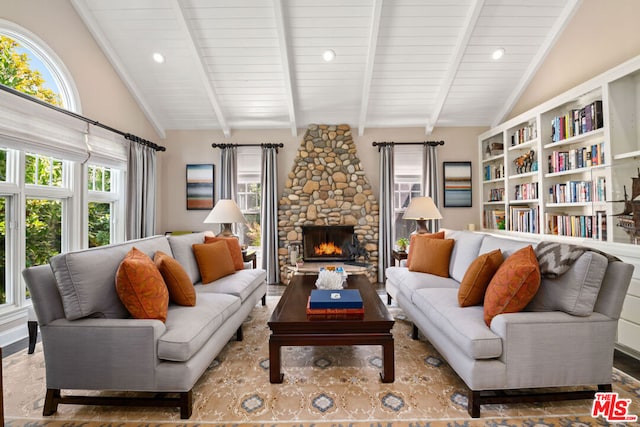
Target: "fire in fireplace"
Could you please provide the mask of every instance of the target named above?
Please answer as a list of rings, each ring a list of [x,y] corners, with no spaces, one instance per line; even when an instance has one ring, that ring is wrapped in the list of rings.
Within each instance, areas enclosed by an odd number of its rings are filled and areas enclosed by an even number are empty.
[[[303,242],[303,259],[306,261],[348,261],[353,259],[352,250],[349,249],[353,243],[354,233],[354,226],[343,225],[329,226],[312,226],[302,226]]]

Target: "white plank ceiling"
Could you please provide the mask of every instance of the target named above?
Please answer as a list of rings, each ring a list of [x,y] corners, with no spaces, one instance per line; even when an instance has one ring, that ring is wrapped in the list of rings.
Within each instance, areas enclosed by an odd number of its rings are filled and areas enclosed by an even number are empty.
[[[427,135],[436,126],[477,126],[497,124],[504,119],[577,8],[581,0],[108,0],[72,0],[74,7],[162,137],[168,129],[221,129],[227,137],[236,129],[291,129],[292,134],[312,123],[349,124],[362,135],[367,127],[424,127]],[[337,54],[334,60],[326,63],[321,55],[329,48]],[[506,51],[501,60],[492,60],[491,53],[500,47]],[[158,52],[167,59],[161,65],[153,61],[152,54]]]

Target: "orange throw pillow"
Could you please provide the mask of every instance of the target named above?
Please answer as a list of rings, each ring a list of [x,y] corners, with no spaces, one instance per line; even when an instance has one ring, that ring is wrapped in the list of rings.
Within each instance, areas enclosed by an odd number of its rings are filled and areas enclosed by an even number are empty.
[[[453,239],[422,238],[416,240],[411,244],[411,248],[415,253],[413,260],[408,270],[437,275],[443,277],[449,277],[449,266],[451,253],[455,242]]]
[[[158,250],[154,255],[154,261],[164,280],[168,289],[170,300],[179,305],[186,306],[195,306],[196,302],[196,292],[189,276],[179,262],[172,257]]]
[[[234,267],[236,271],[244,269],[244,260],[241,249],[240,244],[238,239],[234,237],[219,237],[205,236],[205,243],[214,243],[220,241],[224,241],[227,243],[233,261]]]
[[[162,276],[152,259],[141,251],[134,247],[127,254],[119,266],[116,275],[116,290],[121,301],[134,318],[143,319],[157,319],[165,322],[168,310],[169,294]]]
[[[484,298],[484,321],[489,327],[493,317],[503,313],[520,312],[533,299],[540,286],[541,278],[539,265],[533,247],[530,245],[515,252],[504,261],[489,283]]]
[[[202,279],[202,284],[207,284],[226,276],[235,273],[233,261],[227,243],[223,241],[219,241],[214,243],[210,243],[196,244],[192,245],[195,257],[198,264]]]
[[[408,269],[411,265],[412,256],[413,252],[414,243],[420,239],[444,239],[445,233],[444,231],[434,233],[416,234],[411,235],[410,242],[409,251],[407,257],[407,265]]]
[[[458,302],[461,307],[465,307],[482,304],[487,286],[503,261],[503,257],[500,249],[495,250],[481,255],[472,262],[466,271],[458,291]]]

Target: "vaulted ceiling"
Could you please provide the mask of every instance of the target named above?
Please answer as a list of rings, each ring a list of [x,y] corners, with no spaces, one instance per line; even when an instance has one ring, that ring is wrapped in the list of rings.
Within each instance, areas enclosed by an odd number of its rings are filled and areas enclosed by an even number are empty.
[[[161,137],[170,129],[221,129],[227,137],[236,129],[290,129],[293,134],[310,123],[347,123],[362,135],[369,127],[424,127],[427,135],[437,126],[489,126],[503,121],[579,5],[581,0],[108,0],[71,0],[75,8]],[[335,60],[326,63],[322,56],[328,48],[335,52]],[[502,47],[505,56],[498,60],[492,59],[492,53]],[[154,53],[161,53],[166,60],[160,65],[151,58]]]

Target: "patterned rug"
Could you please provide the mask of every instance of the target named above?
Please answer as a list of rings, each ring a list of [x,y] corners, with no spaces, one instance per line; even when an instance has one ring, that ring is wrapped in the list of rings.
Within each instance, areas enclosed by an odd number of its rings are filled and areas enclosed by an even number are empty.
[[[592,400],[585,400],[532,404],[482,405],[482,419],[471,419],[467,412],[466,386],[427,341],[410,339],[411,325],[397,306],[390,309],[396,320],[393,331],[395,342],[396,378],[393,384],[380,383],[381,351],[380,346],[302,347],[283,347],[282,352],[282,371],[285,375],[283,384],[270,384],[269,379],[268,341],[269,331],[266,322],[277,301],[277,297],[269,297],[267,307],[256,306],[244,326],[244,342],[231,341],[211,365],[194,388],[193,416],[188,420],[180,420],[178,410],[173,408],[124,408],[60,405],[56,414],[50,417],[42,417],[45,388],[45,369],[41,343],[32,356],[22,352],[3,359],[5,424],[9,426],[58,426],[62,427],[93,426],[186,426],[190,425],[243,426],[388,427],[563,426],[593,426],[608,425],[603,419],[590,417]],[[622,398],[632,399],[630,413],[640,415],[640,381],[615,370],[613,374],[613,388]]]

